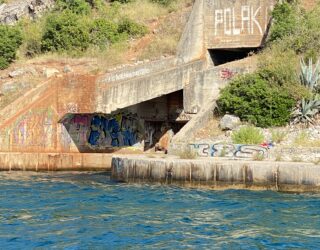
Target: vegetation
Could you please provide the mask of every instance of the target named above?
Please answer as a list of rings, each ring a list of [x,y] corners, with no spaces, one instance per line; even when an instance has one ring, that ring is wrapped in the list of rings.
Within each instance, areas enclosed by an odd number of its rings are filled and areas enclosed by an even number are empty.
[[[196,159],[198,156],[195,150],[194,150],[190,147],[186,147],[188,148],[185,148],[179,151],[177,155],[182,159]]]
[[[278,86],[267,81],[264,76],[258,73],[248,74],[237,78],[232,81],[229,86],[222,90],[219,100],[217,101],[220,112],[234,114],[240,117],[243,121],[247,121],[259,127],[280,126],[284,125],[289,122],[291,111],[294,106],[295,102],[286,90]]]
[[[282,131],[275,130],[271,131],[271,138],[272,142],[279,143],[281,143],[286,138],[287,134],[287,132],[283,131]]]
[[[320,105],[320,99],[316,99],[310,100],[302,99],[301,103],[299,104],[298,108],[296,108],[292,114],[292,119],[294,124],[297,123],[309,124],[313,124],[315,116],[319,113]]]
[[[257,126],[262,127],[282,126],[288,123],[291,119],[293,123],[299,123],[312,124],[316,115],[319,113],[320,108],[317,94],[320,93],[319,83],[320,73],[320,62],[316,60],[320,52],[320,42],[318,38],[320,35],[320,4],[310,12],[305,11],[297,1],[280,1],[275,7],[272,14],[273,18],[273,22],[267,44],[263,51],[259,53],[258,58],[259,62],[257,71],[252,74],[234,79],[228,87],[222,91],[222,95],[218,101],[218,105],[222,114],[227,113],[231,113],[239,116],[243,121],[247,121]]]
[[[300,61],[300,65],[301,69],[300,76],[300,81],[303,86],[305,86],[312,91],[315,91],[318,86],[318,84],[320,77],[320,61],[318,60],[314,68],[313,64],[312,59],[313,58],[309,58],[308,66],[302,58]]]
[[[253,155],[253,160],[256,161],[263,161],[265,159],[265,155],[262,153],[257,153]]]
[[[51,14],[48,18],[45,25],[44,32],[41,43],[42,47],[41,46],[42,51],[82,51],[86,50],[89,46],[90,42],[89,33],[89,27],[74,13],[67,11],[64,12]]]
[[[306,131],[302,131],[296,136],[293,142],[294,147],[295,146],[302,147],[320,147],[320,141],[318,140],[311,140],[310,136]]]
[[[148,27],[150,23],[162,16],[166,15],[172,11],[181,9],[189,0],[176,1],[174,0],[132,0],[112,1],[108,2],[103,0],[57,0],[54,9],[43,17],[33,21],[25,19],[20,21],[16,27],[17,36],[21,37],[18,42],[14,44],[10,50],[11,55],[5,59],[1,55],[1,69],[6,68],[15,58],[16,50],[19,57],[34,57],[43,54],[73,56],[98,57],[98,60],[106,60],[112,64],[123,63],[130,46],[132,40],[146,35],[149,31]],[[153,41],[145,49],[145,53],[137,55],[137,60],[142,59],[158,57],[164,54],[171,54],[175,53],[175,49],[183,26],[178,21],[178,26],[171,22],[167,25],[161,25]],[[0,36],[2,49],[9,44],[3,45],[7,33],[1,32]],[[104,62],[98,64],[106,67],[110,66],[109,64],[104,66]],[[143,12],[139,11],[144,8]],[[7,1],[0,1],[0,3]],[[184,20],[180,18],[179,21]]]
[[[253,126],[243,126],[237,131],[235,131],[232,135],[232,139],[233,143],[238,144],[260,144],[264,141],[264,137],[260,129],[257,128]]]
[[[17,27],[15,27],[0,25],[0,69],[4,69],[9,66],[10,63],[16,58],[16,54],[17,50],[21,44],[22,42],[22,35],[20,29]]]

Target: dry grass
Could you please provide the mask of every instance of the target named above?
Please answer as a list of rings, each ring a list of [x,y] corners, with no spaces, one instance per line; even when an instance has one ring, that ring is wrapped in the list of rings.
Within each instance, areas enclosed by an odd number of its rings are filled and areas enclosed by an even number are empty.
[[[302,157],[298,156],[293,156],[291,159],[292,162],[303,162],[303,161]]]
[[[304,131],[297,135],[293,142],[294,146],[307,147],[320,147],[320,140],[313,140],[311,139],[309,134],[308,133]]]
[[[272,130],[271,133],[271,140],[276,143],[280,143],[285,140],[285,137],[286,139],[288,133],[284,131],[274,130]]]
[[[264,154],[260,153],[257,153],[253,155],[253,160],[256,161],[263,161],[265,158]]]
[[[195,135],[195,138],[200,139],[204,139],[209,138],[213,139],[219,136],[225,135],[224,134],[224,133],[219,127],[219,120],[218,118],[214,118],[206,124],[204,124],[202,128],[200,127]],[[198,125],[201,126],[201,125],[202,124]]]
[[[177,154],[180,158],[181,159],[196,159],[198,157],[196,152],[195,151],[190,148],[192,147],[188,147],[184,149],[181,149]]]
[[[127,53],[129,49],[129,43],[127,42],[123,42],[121,43],[117,43],[102,51],[98,49],[93,48],[89,48],[87,52],[85,53],[84,57],[90,58],[94,58],[96,60],[98,67],[100,71],[104,71],[109,68],[118,65],[122,64],[127,63],[126,59]]]
[[[167,15],[169,11],[168,8],[166,8],[160,5],[151,2],[147,0],[140,0],[138,1],[134,1],[127,4],[121,5],[119,8],[120,18],[126,17],[141,23],[146,23],[152,20],[161,16]]]

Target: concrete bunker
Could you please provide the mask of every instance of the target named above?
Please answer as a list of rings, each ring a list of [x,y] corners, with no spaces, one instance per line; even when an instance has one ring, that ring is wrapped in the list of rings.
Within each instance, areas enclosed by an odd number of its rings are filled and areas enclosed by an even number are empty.
[[[73,141],[80,153],[111,153],[123,148],[133,147],[143,151],[151,149],[157,146],[157,149],[166,151],[171,137],[178,132],[187,123],[188,118],[183,111],[183,91],[181,90],[116,111],[110,114],[98,113],[89,113],[85,114],[81,113],[67,114],[58,122],[62,123],[65,130],[64,133],[68,135],[63,137]]]
[[[209,49],[208,52],[210,63],[216,66],[222,65],[234,61],[243,59],[258,51],[258,49],[256,48],[235,48],[233,49]]]

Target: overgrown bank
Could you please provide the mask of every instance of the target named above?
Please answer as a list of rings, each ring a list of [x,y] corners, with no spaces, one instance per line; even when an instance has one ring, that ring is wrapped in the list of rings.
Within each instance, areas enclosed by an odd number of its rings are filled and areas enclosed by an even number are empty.
[[[230,85],[222,91],[221,95],[218,101],[218,105],[222,114],[228,113],[237,115],[244,121],[248,122],[260,127],[266,127],[283,126],[289,123],[302,123],[308,125],[313,124],[317,115],[319,114],[320,106],[319,88],[320,66],[318,59],[320,51],[320,42],[318,38],[320,34],[320,7],[319,3],[312,11],[305,11],[301,5],[295,1],[283,1],[276,5],[272,14],[273,18],[273,22],[268,40],[266,46],[259,54],[259,65],[258,70],[254,73],[238,77],[232,81]]]
[[[18,22],[17,25],[7,27],[1,26],[2,29],[8,29],[10,33],[20,37],[19,44],[14,47],[8,45],[5,41],[10,40],[10,36],[4,32],[0,33],[0,53],[1,61],[0,68],[3,69],[16,59],[16,55],[20,59],[38,57],[44,55],[56,55],[68,57],[103,57],[115,62],[113,64],[121,63],[120,57],[128,51],[133,40],[139,38],[148,34],[153,35],[163,41],[160,47],[158,39],[154,39],[146,45],[145,52],[140,58],[156,57],[164,53],[172,53],[178,41],[183,25],[175,23],[161,25],[161,18],[185,8],[192,1],[186,0],[182,1],[168,0],[117,1],[91,0],[57,0],[54,8],[40,19],[34,20],[25,19]],[[10,56],[3,53],[10,49]],[[154,22],[158,27],[154,30]]]

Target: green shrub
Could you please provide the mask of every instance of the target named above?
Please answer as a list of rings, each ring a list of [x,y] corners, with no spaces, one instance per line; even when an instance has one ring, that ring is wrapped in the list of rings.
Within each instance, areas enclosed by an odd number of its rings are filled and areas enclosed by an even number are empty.
[[[133,0],[111,0],[111,2],[118,2],[124,4],[135,1]]]
[[[84,23],[80,17],[73,13],[68,11],[63,11],[65,12],[51,14],[47,19],[44,30],[44,34],[42,38],[42,50],[45,51],[83,51],[87,49],[89,45],[90,40],[89,35],[89,29],[88,25]]]
[[[260,144],[264,142],[264,137],[260,129],[257,128],[253,126],[244,126],[239,129],[239,130],[234,132],[232,135],[232,139],[233,143],[238,144]]]
[[[270,41],[275,41],[283,38],[283,37],[292,35],[295,31],[297,26],[298,26],[299,20],[297,13],[297,9],[298,9],[296,4],[291,4],[287,2],[284,1],[284,2],[276,4],[276,5],[272,13],[273,20],[273,24],[271,28],[270,39]]]
[[[68,10],[76,14],[85,15],[89,14],[91,10],[90,4],[87,1],[83,0],[57,0],[56,3],[56,10],[62,11],[67,10]]]
[[[118,25],[115,23],[102,18],[101,18],[94,20],[90,28],[90,43],[94,45],[101,47],[99,48],[104,48],[110,44],[119,41],[120,37],[120,35],[118,32]]]
[[[174,2],[176,0],[150,0],[150,1],[164,6],[168,6]]]
[[[119,24],[118,28],[118,32],[124,34],[126,34],[131,37],[137,37],[145,35],[148,31],[146,26],[139,24],[127,18],[124,18]]]
[[[259,55],[258,72],[260,76],[264,79],[270,84],[278,86],[285,90],[297,101],[303,98],[309,98],[311,93],[309,89],[299,83],[300,82],[299,75],[297,71],[299,63],[299,58],[292,49],[283,48],[278,44],[274,44],[267,48]]]
[[[0,25],[0,69],[4,69],[8,67],[11,62],[16,58],[16,52],[21,44],[22,44],[22,35],[20,29],[17,27]]]
[[[284,125],[289,121],[291,112],[296,101],[290,96],[286,90],[276,85],[270,84],[257,73],[253,74],[247,74],[234,79],[226,88],[221,91],[221,95],[217,102],[220,112],[224,114],[229,113],[239,116],[242,120],[247,121],[260,127],[280,126]]]

